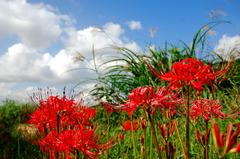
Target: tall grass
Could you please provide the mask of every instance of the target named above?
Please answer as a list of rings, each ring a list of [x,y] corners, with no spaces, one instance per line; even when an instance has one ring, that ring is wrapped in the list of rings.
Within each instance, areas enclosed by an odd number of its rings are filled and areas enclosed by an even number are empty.
[[[27,104],[19,104],[15,101],[11,100],[5,100],[3,105],[1,106],[0,107],[0,158],[3,159],[14,159],[31,158],[35,158],[39,157],[39,147],[28,141],[24,135],[26,128],[31,129],[25,124],[24,117],[27,121],[27,116],[25,116],[26,110],[30,111],[34,108],[33,105]]]

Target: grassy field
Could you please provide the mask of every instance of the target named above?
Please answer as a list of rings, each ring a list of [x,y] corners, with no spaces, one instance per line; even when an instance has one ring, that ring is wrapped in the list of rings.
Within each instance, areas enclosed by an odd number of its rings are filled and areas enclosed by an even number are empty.
[[[37,131],[28,126],[23,119],[27,119],[27,116],[24,116],[26,109],[30,110],[35,107],[32,105],[18,105],[16,102],[7,100],[4,105],[0,106],[0,139],[1,137],[0,144],[0,159],[35,158],[41,158],[41,153],[40,148],[26,139],[25,131],[27,131],[34,134]],[[128,119],[128,115],[125,113],[113,112],[111,115],[107,114],[105,108],[100,106],[96,106],[97,113],[92,123],[97,123],[100,131],[102,127],[106,127],[110,126],[109,135],[110,137],[114,134],[123,133],[122,126],[125,120]],[[124,140],[113,147],[108,153],[108,157],[113,159],[116,158],[134,158],[132,139],[131,131],[126,131],[124,136]],[[149,123],[147,123],[147,128],[145,133],[146,137],[146,151],[148,157],[157,158],[157,153],[155,147],[151,138],[151,131],[149,128]],[[190,142],[191,148],[190,150],[191,158],[198,158],[198,148],[201,148],[201,159],[202,157],[202,152],[201,146],[197,143],[193,125],[191,123],[190,128]],[[142,152],[141,148],[143,144],[140,143],[140,136],[143,136],[144,132],[140,129],[134,133],[135,141],[137,158],[140,158]],[[177,133],[175,131],[173,136],[173,140],[175,144],[176,148],[176,158],[184,158],[183,154]],[[180,132],[185,132],[185,118],[181,116],[177,116],[177,124]],[[212,138],[210,135],[209,150],[210,158],[217,158],[216,152],[212,145]],[[230,121],[217,120],[219,126],[222,132],[226,133],[226,128]],[[162,112],[157,112],[154,120],[156,121],[161,120]],[[232,100],[226,96],[224,100],[221,96],[222,101],[225,101],[227,105]],[[159,142],[161,139],[160,132],[156,125],[157,135]],[[239,154],[233,154],[228,157],[235,159],[239,158]],[[199,122],[199,127],[202,131],[204,128],[204,123]],[[240,123],[239,119],[234,119],[230,122],[236,123]],[[135,113],[132,118],[136,120],[139,113]],[[230,109],[225,104],[223,109],[226,111]],[[180,133],[183,141],[185,141],[184,133]],[[106,140],[106,134],[105,137],[101,140]],[[152,152],[151,147],[154,147]],[[105,154],[106,157],[106,151]]]

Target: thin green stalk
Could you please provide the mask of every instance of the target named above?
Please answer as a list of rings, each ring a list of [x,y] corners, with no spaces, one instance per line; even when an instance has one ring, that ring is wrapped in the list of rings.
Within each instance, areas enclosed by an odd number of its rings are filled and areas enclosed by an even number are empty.
[[[200,153],[199,142],[197,141],[198,154],[198,158],[200,159]]]
[[[152,159],[153,145],[153,132],[151,130],[151,142],[150,146],[151,144],[150,151],[150,159]]]
[[[150,122],[151,128],[153,135],[154,139],[158,154],[159,158],[160,159],[162,159],[161,153],[158,141],[157,139],[155,130],[153,122],[151,117],[150,110],[149,109],[145,110],[147,111],[148,117]]]
[[[147,150],[146,143],[146,128],[144,131],[144,158],[146,159],[147,158],[146,154]]]
[[[184,156],[185,159],[187,158],[186,155],[183,144],[179,131],[179,130],[176,123],[175,118],[174,121],[177,132],[180,142],[183,152]]]
[[[123,159],[122,151],[121,142],[122,141],[120,137],[120,143],[119,141],[120,147],[120,151],[121,159]]]
[[[18,137],[18,158],[20,159],[20,142]]]
[[[132,134],[132,138],[134,151],[134,159],[137,159],[136,150],[135,140],[134,135],[133,122],[131,121]]]
[[[128,158],[128,153],[130,145],[132,135],[131,137],[130,135],[130,138],[127,150],[125,157],[126,155],[126,159]]]
[[[189,91],[189,85],[187,85],[187,102],[186,117],[186,156],[187,158],[185,159],[190,159],[190,153],[189,155],[190,148],[190,146],[189,139],[190,141],[189,136],[189,106],[190,108],[189,104],[190,106],[189,101],[190,96]]]

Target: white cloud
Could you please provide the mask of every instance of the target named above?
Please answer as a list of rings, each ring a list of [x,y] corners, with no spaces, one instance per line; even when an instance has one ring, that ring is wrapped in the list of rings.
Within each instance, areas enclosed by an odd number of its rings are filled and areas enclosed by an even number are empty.
[[[47,5],[41,4],[31,4],[24,0],[1,0],[0,3],[0,37],[3,37],[11,35],[18,35],[22,43],[29,47],[37,49],[43,49],[49,46],[52,41],[56,41],[59,37],[62,32],[61,23],[62,22],[68,23],[72,21],[68,16],[64,15],[58,15],[52,7]]]
[[[131,30],[141,30],[143,28],[140,21],[129,21],[125,24],[127,24]]]
[[[132,41],[126,40],[126,37],[122,37],[125,32],[125,30],[121,28],[120,24],[115,24],[111,22],[108,22],[110,23],[106,23],[101,29],[99,26],[95,27],[90,27],[80,30],[76,30],[73,28],[66,30],[67,33],[69,38],[67,39],[63,39],[64,42],[67,49],[67,50],[71,50],[76,53],[77,52],[81,53],[84,57],[88,58],[92,56],[93,47],[94,45],[94,50],[103,50],[100,52],[104,52],[106,53],[110,52],[114,53],[117,51],[110,47],[111,46],[128,47],[128,50],[129,49],[136,52],[140,52],[141,48],[139,47],[135,41]],[[123,42],[126,41],[128,42]]]
[[[220,40],[219,40],[217,45],[214,50],[215,50],[216,53],[220,55],[225,59],[229,59],[229,55],[232,55],[237,56],[238,59],[240,55],[240,36],[238,35],[234,35],[236,36],[231,37],[225,34],[224,34]]]
[[[53,56],[49,53],[39,54],[35,49],[31,49],[27,47],[23,44],[19,43],[14,45],[10,47],[6,53],[0,57],[0,66],[1,70],[0,75],[0,82],[10,83],[11,82],[33,82],[37,83],[44,82],[49,82],[53,84],[57,84],[70,82],[77,81],[68,75],[72,75],[73,74],[64,73],[72,69],[75,69],[81,66],[78,64],[73,64],[72,58],[71,54],[68,53],[64,50],[59,51],[59,53]],[[77,78],[78,76],[74,76]]]
[[[4,39],[5,38],[14,35],[18,37],[20,41],[15,41],[15,44],[9,46],[7,52],[0,52],[0,101],[6,98],[15,97],[19,99],[24,99],[29,97],[25,95],[28,92],[32,92],[41,84],[59,87],[61,85],[62,87],[67,86],[73,87],[79,82],[85,79],[97,77],[90,70],[79,69],[78,71],[69,71],[80,68],[89,68],[89,65],[93,65],[92,56],[92,46],[94,46],[96,61],[99,70],[103,71],[104,67],[100,68],[100,65],[107,60],[112,59],[111,55],[118,55],[111,45],[122,47],[126,47],[135,52],[141,52],[141,49],[135,41],[128,40],[124,35],[125,31],[119,24],[115,24],[111,22],[105,24],[102,28],[98,27],[89,27],[84,29],[78,30],[72,25],[73,20],[69,16],[58,14],[57,10],[48,5],[42,4],[31,4],[24,0],[0,0],[0,38]],[[59,40],[64,44],[65,48],[54,53],[45,51],[53,42]],[[72,56],[78,52],[88,59],[89,63],[73,63]],[[67,37],[63,38],[63,33],[67,33]],[[94,85],[90,81],[89,85]]]
[[[92,27],[76,31],[74,28],[67,31],[69,38],[64,40],[66,47],[64,50],[61,50],[54,56],[47,52],[45,53],[41,53],[36,49],[30,48],[22,43],[15,44],[9,47],[7,52],[0,56],[0,66],[1,70],[0,75],[0,82],[5,85],[13,83],[17,83],[30,82],[37,85],[40,83],[48,83],[51,85],[63,85],[63,86],[71,84],[73,86],[84,79],[97,77],[92,71],[81,69],[77,71],[69,71],[79,68],[90,68],[89,65],[93,66],[92,51],[92,45],[93,43],[95,48],[96,64],[99,71],[103,71],[105,67],[109,66],[113,64],[111,64],[100,67],[101,64],[107,60],[113,59],[111,56],[117,56],[116,50],[112,48],[106,47],[112,44],[112,39],[119,46],[126,47],[136,52],[140,52],[141,50],[139,46],[133,41],[122,42],[121,38],[124,32],[124,31],[119,24],[108,23],[102,27],[105,29],[106,33],[100,32],[100,30],[96,31],[96,28]],[[77,53],[74,51],[70,51],[71,49],[79,52],[83,52],[84,56],[89,59],[89,63],[73,63],[72,57],[73,57],[72,52]],[[6,92],[12,89],[4,89]],[[111,36],[111,39],[108,37]]]
[[[49,79],[53,78],[54,76],[51,71],[47,65],[48,61],[53,57],[49,54],[43,54],[45,55],[38,54],[36,50],[32,49],[29,48],[24,45],[19,43],[9,47],[8,52],[1,56],[0,59],[0,66],[1,70],[0,75],[0,82],[21,82],[25,81],[34,82],[39,82],[45,80],[46,78]]]

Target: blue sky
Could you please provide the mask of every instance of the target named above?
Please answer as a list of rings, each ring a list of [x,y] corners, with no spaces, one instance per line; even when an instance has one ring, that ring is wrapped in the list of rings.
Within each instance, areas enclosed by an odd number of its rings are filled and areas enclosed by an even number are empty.
[[[231,24],[222,24],[213,29],[217,34],[208,36],[209,45],[216,50],[222,48],[227,50],[235,44],[240,41],[240,1],[236,0],[173,0],[169,1],[157,0],[140,1],[126,0],[117,1],[103,0],[56,0],[0,0],[0,49],[0,101],[9,98],[25,101],[38,87],[45,88],[48,86],[54,90],[61,92],[64,86],[71,88],[75,86],[79,81],[88,77],[94,77],[88,70],[66,72],[80,67],[85,68],[90,66],[83,63],[73,63],[72,58],[78,51],[88,59],[90,64],[92,63],[91,58],[92,44],[95,48],[99,66],[104,60],[104,54],[110,54],[115,51],[108,47],[114,43],[103,33],[95,27],[100,26],[113,40],[119,46],[126,47],[140,53],[145,51],[145,47],[151,44],[158,46],[163,47],[165,42],[177,45],[181,39],[189,45],[195,33],[204,25],[210,21],[209,14],[215,9],[226,14],[226,16],[217,17],[231,22]],[[158,28],[154,44],[149,31],[150,27]],[[93,86],[90,82],[87,86]]]

